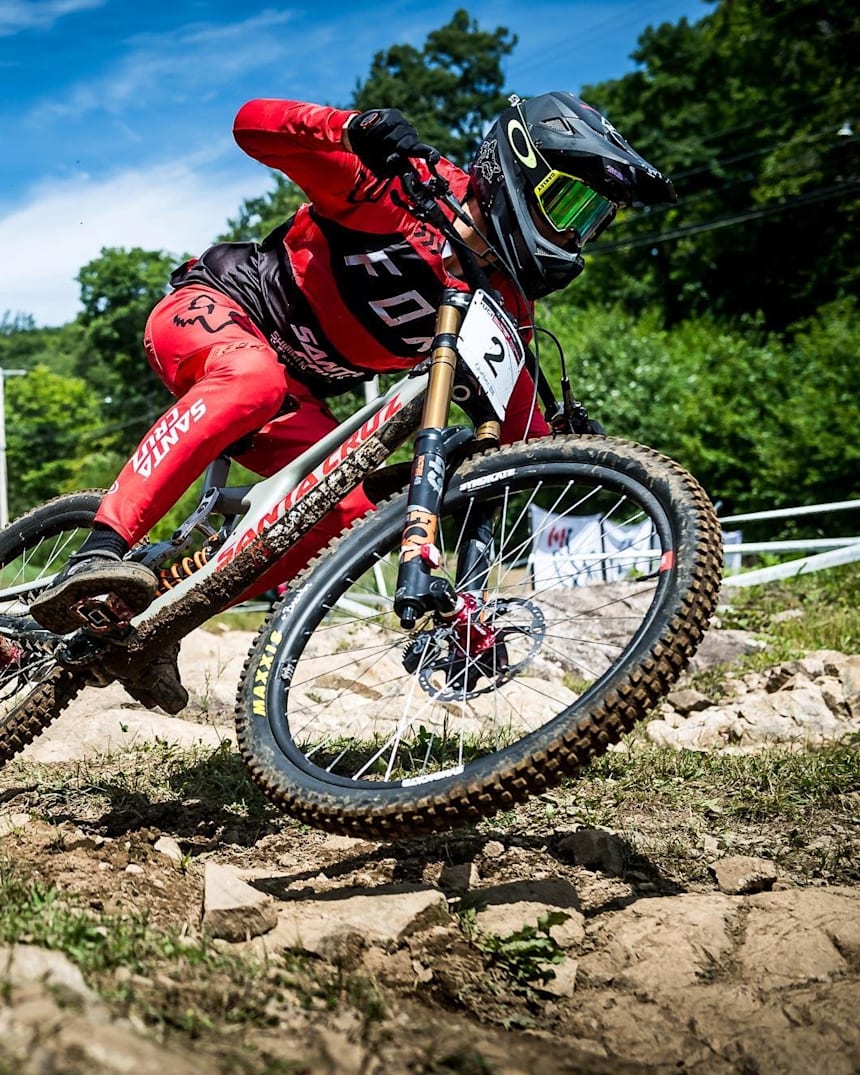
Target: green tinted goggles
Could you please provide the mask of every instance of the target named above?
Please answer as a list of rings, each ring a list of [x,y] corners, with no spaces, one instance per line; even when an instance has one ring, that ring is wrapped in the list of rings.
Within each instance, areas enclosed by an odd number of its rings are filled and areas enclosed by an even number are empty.
[[[535,186],[535,196],[541,212],[556,231],[575,231],[582,246],[598,234],[613,218],[616,212],[616,205],[575,177],[553,170]]]

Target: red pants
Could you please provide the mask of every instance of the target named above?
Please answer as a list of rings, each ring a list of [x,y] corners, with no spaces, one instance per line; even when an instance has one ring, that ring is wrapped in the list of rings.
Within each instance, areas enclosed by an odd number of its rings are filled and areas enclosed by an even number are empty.
[[[212,289],[181,288],[157,304],[148,321],[144,341],[150,365],[178,400],[147,434],[103,500],[95,519],[119,532],[131,545],[141,539],[170,509],[215,457],[239,440],[254,433],[249,447],[233,458],[256,474],[269,477],[338,425],[324,403],[314,398],[302,384],[289,377],[271,347],[237,304]],[[359,488],[342,500],[338,508],[302,539],[256,589],[260,591],[294,576],[335,535],[374,506]],[[297,412],[277,417],[288,394],[299,404]]]
[[[186,287],[167,296],[154,309],[147,322],[144,342],[150,365],[178,400],[151,429],[105,496],[95,520],[112,527],[132,545],[142,538],[170,509],[216,457],[239,440],[253,434],[250,445],[233,458],[261,477],[273,474],[338,425],[325,404],[311,395],[306,387],[288,375],[273,349],[237,303],[207,287]],[[257,593],[292,577],[335,536],[373,506],[360,487],[349,495],[258,582]],[[529,377],[522,377],[512,400],[505,426],[505,441],[548,432],[540,415],[531,416],[533,386]],[[299,407],[294,412],[278,417],[287,396],[293,396]]]

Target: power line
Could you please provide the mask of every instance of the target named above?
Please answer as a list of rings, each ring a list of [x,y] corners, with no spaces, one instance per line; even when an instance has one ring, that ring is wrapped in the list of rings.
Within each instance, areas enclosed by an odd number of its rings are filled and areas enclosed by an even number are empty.
[[[860,190],[860,182],[852,181],[800,195],[779,204],[694,224],[686,225],[673,229],[633,238],[598,244],[589,251],[590,255],[603,254],[649,245],[653,246],[690,235],[708,232],[737,224],[767,217],[787,211],[796,207],[830,199],[840,195]]]
[[[651,18],[651,10],[663,15],[675,8],[682,6],[684,0],[677,0],[673,3],[667,3],[663,0],[653,0],[646,3],[629,3],[609,17],[574,30],[555,46],[541,51],[539,56],[519,67],[517,76],[545,66],[548,61],[552,61],[566,53],[574,55],[585,45],[589,45],[615,31],[628,15],[646,8],[649,13],[646,17]],[[576,16],[572,16],[569,24],[573,25]],[[649,21],[643,29],[651,25]],[[669,20],[663,17],[664,22]]]

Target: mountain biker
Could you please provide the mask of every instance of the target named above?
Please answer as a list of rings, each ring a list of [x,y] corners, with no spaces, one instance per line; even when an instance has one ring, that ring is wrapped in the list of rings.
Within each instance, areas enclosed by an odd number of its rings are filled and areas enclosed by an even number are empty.
[[[88,538],[50,587],[31,602],[31,615],[46,628],[63,634],[82,625],[72,606],[85,598],[113,593],[136,615],[153,600],[158,582],[148,567],[122,558],[173,505],[191,481],[224,451],[259,475],[270,476],[337,425],[324,400],[382,372],[409,368],[421,361],[433,338],[435,315],[444,287],[466,289],[457,253],[437,229],[412,217],[403,204],[403,160],[411,157],[423,179],[429,175],[425,161],[436,155],[397,109],[383,108],[360,112],[282,100],[253,100],[241,107],[234,124],[235,141],[253,158],[290,176],[310,200],[261,242],[219,243],[178,268],[171,277],[172,291],[156,305],[147,322],[144,343],[150,364],[177,400],[148,433],[103,499]],[[490,128],[467,172],[442,158],[437,167],[473,224],[453,219],[460,240],[478,256],[507,309],[528,336],[534,300],[566,286],[583,270],[582,249],[612,221],[618,207],[675,200],[671,183],[632,149],[600,113],[569,93],[555,92],[520,101],[517,97]],[[348,524],[374,507],[360,486],[259,581],[259,591],[291,577]],[[502,430],[502,442],[548,434],[548,425],[534,407],[534,385],[525,371],[515,389]]]

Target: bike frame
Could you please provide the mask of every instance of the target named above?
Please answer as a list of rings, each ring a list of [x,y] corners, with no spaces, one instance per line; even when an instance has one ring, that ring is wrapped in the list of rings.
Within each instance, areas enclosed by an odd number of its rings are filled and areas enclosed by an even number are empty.
[[[205,481],[199,504],[209,504],[200,519],[209,514],[234,516],[230,535],[203,565],[156,598],[150,606],[132,621],[139,638],[181,605],[187,605],[189,596],[195,590],[207,605],[214,598],[208,617],[229,604],[252,583],[253,574],[244,575],[238,587],[230,583],[226,590],[211,581],[232,565],[234,575],[241,559],[254,558],[262,572],[317,522],[325,513],[308,507],[309,501],[319,499],[323,490],[337,490],[342,497],[352,490],[419,427],[417,406],[427,390],[429,370],[405,376],[276,473],[248,487],[206,486]],[[206,471],[206,479],[216,475],[218,467],[217,461]],[[379,443],[386,445],[383,457],[377,460]]]

